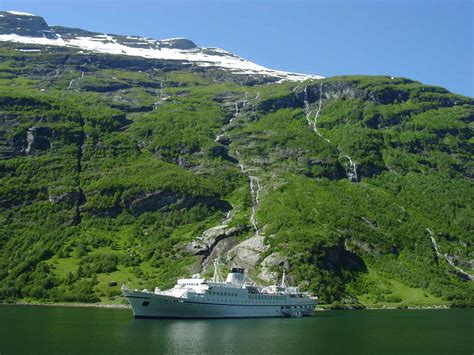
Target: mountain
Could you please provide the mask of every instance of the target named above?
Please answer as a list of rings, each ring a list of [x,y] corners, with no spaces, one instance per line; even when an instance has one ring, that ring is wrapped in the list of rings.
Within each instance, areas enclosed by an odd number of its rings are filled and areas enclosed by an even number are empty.
[[[291,282],[318,294],[321,301],[339,307],[438,305],[465,306],[473,305],[473,267],[472,228],[474,100],[404,78],[385,76],[347,76],[326,78],[284,73],[263,68],[222,50],[201,48],[186,39],[158,40],[98,33],[49,25],[40,17],[14,12],[0,12],[0,300],[107,302],[120,302],[119,287],[123,283],[142,288],[171,286],[176,278],[198,272],[210,275],[212,262],[219,256],[226,266],[237,265],[248,269],[250,277],[262,283],[274,283],[285,269]]]
[[[126,36],[93,32],[79,29],[56,26],[49,26],[43,18],[31,14],[13,11],[1,13],[0,36],[0,41],[10,41],[20,43],[73,48],[93,53],[100,53],[124,55],[178,62],[179,64],[194,65],[200,67],[225,69],[231,73],[242,74],[255,74],[268,76],[276,80],[302,80],[310,78],[317,79],[321,77],[271,70],[251,62],[218,48],[201,48],[190,40],[182,38],[159,40],[136,36]]]

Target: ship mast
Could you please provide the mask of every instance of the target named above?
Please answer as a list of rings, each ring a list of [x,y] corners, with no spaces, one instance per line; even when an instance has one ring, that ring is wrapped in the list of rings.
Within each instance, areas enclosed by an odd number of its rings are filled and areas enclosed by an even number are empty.
[[[285,287],[285,282],[286,282],[285,278],[286,274],[285,270],[283,270],[282,280],[281,283],[281,287]]]

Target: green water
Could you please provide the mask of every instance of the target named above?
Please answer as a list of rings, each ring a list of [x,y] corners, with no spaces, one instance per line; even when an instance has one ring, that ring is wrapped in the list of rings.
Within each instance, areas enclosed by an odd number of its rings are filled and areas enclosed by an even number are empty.
[[[312,318],[285,319],[197,320],[133,320],[130,310],[28,306],[0,306],[0,354],[159,354],[168,353],[183,354],[190,353],[243,354],[436,354],[474,354],[474,310],[426,310],[412,311],[404,310],[319,312]]]

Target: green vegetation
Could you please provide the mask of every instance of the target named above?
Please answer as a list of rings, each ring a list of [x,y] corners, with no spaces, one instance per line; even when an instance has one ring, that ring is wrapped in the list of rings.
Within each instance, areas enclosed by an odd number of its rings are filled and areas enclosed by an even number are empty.
[[[251,236],[250,209],[252,203],[246,174],[241,171],[239,162],[260,179],[261,195],[256,218],[270,248],[261,255],[254,274],[258,278],[261,262],[274,252],[287,259],[291,281],[319,295],[321,301],[337,307],[396,307],[438,305],[473,306],[473,283],[434,251],[431,239],[432,232],[441,253],[449,256],[457,266],[471,274],[473,214],[473,100],[403,78],[354,76],[330,78],[322,81],[322,107],[317,124],[323,139],[308,127],[304,111],[303,89],[306,84],[313,118],[319,101],[320,82],[269,84],[251,84],[220,71],[193,72],[193,68],[158,70],[141,58],[130,64],[114,56],[78,54],[71,50],[51,50],[38,53],[15,51],[19,45],[1,43],[0,52],[0,301],[31,300],[63,302],[122,302],[119,290],[123,283],[142,288],[169,287],[178,278],[198,272],[200,257],[186,251],[186,245],[207,229],[220,223],[232,209],[231,226],[246,226],[238,237],[240,241]],[[348,180],[349,156],[357,164],[357,181]],[[214,141],[223,128],[227,142]],[[275,265],[271,270],[281,274],[283,265]]]

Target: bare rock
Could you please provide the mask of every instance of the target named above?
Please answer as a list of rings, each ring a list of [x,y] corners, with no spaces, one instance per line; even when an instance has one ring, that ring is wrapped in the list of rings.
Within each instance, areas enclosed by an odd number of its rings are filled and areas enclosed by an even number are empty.
[[[255,236],[245,240],[232,249],[229,253],[229,256],[232,261],[238,265],[249,269],[253,269],[257,263],[260,257],[261,253],[265,252],[270,246],[264,243],[264,237],[260,235]]]
[[[268,268],[262,268],[259,273],[258,277],[262,280],[268,283],[277,283],[278,279],[278,274],[279,273],[270,271]]]
[[[49,149],[51,145],[50,141],[51,133],[51,129],[47,127],[32,126],[32,127],[28,129],[27,133],[26,142],[27,146],[23,151],[28,155],[41,151]]]
[[[80,197],[80,195],[79,191],[68,191],[70,192],[65,192],[61,194],[58,194],[50,193],[48,197],[49,202],[56,204],[59,203],[65,203],[72,204],[76,202]]]
[[[278,278],[278,273],[270,270],[276,266],[283,266],[284,269],[287,270],[289,269],[289,263],[286,257],[278,253],[273,253],[265,258],[262,262],[261,267],[259,274],[259,278],[264,281],[270,283],[277,282]]]
[[[191,242],[187,244],[184,248],[187,252],[193,255],[199,255],[208,256],[213,250],[216,245],[222,240],[226,238],[234,236],[240,232],[245,228],[244,226],[228,227],[228,224],[222,224],[208,229],[203,232],[201,236],[195,239]]]
[[[192,207],[197,204],[202,204],[225,211],[229,211],[231,209],[231,205],[227,202],[216,198],[204,197],[200,196],[182,195],[172,191],[163,190],[165,191],[156,191],[135,196],[124,203],[133,215],[136,216],[140,215],[145,212],[160,210],[177,209],[187,209]]]

